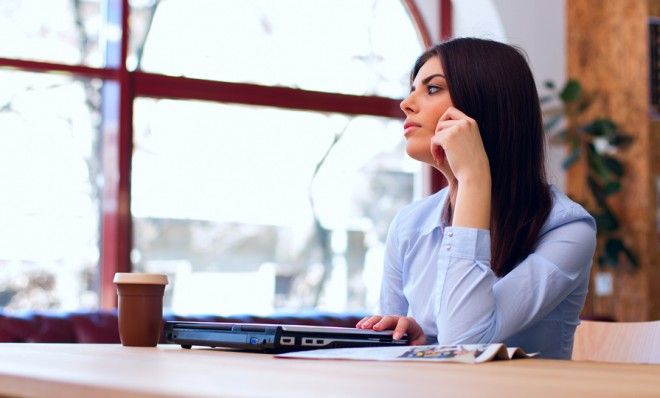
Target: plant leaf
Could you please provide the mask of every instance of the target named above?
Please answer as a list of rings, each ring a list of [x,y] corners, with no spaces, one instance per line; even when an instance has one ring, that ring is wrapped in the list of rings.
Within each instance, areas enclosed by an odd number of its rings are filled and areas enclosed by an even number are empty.
[[[562,164],[562,169],[566,170],[569,168],[579,159],[581,152],[579,147],[575,147],[563,161]]]
[[[589,150],[588,154],[588,158],[590,169],[604,181],[604,182],[608,182],[612,180],[612,174],[605,164],[601,155],[597,152],[592,144],[588,145]]]
[[[544,122],[544,131],[548,132],[553,130],[558,124],[562,119],[563,115],[557,115],[550,118],[549,119],[545,124]]]
[[[588,186],[594,198],[598,204],[600,208],[605,209],[605,213],[609,212],[609,208],[607,206],[606,200],[607,194],[605,190],[598,181],[595,180],[592,176],[588,176],[587,181]]]
[[[640,265],[639,264],[636,256],[632,250],[626,246],[625,245],[622,249],[624,253],[630,262],[633,267],[636,268]]]
[[[600,137],[600,136],[611,137],[616,133],[617,127],[615,123],[608,119],[597,119],[583,127],[583,131],[591,135],[591,136]]]
[[[609,143],[614,146],[624,149],[628,148],[633,141],[634,139],[631,135],[623,133],[616,133],[618,134],[614,134],[609,140]]]
[[[618,220],[609,212],[604,212],[606,213],[598,214],[594,215],[595,220],[597,225],[597,230],[598,234],[602,235],[603,233],[616,231],[619,227]]]
[[[563,102],[574,102],[579,98],[582,93],[582,87],[580,83],[576,80],[570,79],[566,84],[562,90],[559,96]]]
[[[611,172],[617,176],[619,177],[623,176],[624,172],[624,168],[621,162],[618,160],[610,156],[602,156],[602,159],[604,164],[609,170]]]
[[[605,250],[606,262],[611,266],[616,267],[619,262],[619,254],[624,248],[624,244],[620,239],[616,238],[609,238],[605,244]]]
[[[611,195],[621,190],[621,184],[617,181],[611,181],[606,184],[605,188],[605,192],[607,195]]]

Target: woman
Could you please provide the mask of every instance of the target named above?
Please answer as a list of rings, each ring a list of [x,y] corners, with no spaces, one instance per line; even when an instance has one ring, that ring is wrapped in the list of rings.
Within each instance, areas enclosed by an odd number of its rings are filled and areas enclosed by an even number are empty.
[[[365,317],[357,324],[357,328],[394,329],[395,340],[406,334],[414,345],[437,341],[441,344],[494,343],[503,342],[549,358],[571,358],[574,332],[586,297],[596,232],[594,220],[584,209],[546,182],[544,167],[544,141],[539,101],[531,71],[521,53],[506,44],[480,39],[460,38],[435,46],[420,56],[411,73],[411,93],[400,103],[405,116],[404,131],[408,156],[437,168],[447,178],[448,187],[401,210],[392,222],[388,236],[381,299],[381,315]]]

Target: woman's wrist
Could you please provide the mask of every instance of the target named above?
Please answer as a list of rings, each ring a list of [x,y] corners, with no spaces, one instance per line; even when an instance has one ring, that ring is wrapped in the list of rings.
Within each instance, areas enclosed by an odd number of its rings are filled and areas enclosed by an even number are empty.
[[[463,183],[464,185],[469,184],[478,185],[491,184],[491,180],[490,167],[487,160],[483,162],[479,162],[460,173],[460,175],[456,175],[456,178],[459,184]]]
[[[457,179],[457,187],[459,190],[461,186],[471,189],[478,188],[491,188],[492,183],[490,173],[489,172],[485,173],[476,173],[463,175],[460,179]]]
[[[486,229],[490,229],[491,197],[492,186],[490,172],[485,173],[473,174],[467,174],[458,182],[455,207],[452,222],[452,226]]]

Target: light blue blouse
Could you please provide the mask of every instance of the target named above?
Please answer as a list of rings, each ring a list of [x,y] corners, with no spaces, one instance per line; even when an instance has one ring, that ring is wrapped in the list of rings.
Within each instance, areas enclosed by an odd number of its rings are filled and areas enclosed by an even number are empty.
[[[584,209],[552,186],[553,206],[543,227],[535,250],[504,277],[498,278],[490,269],[491,253],[490,230],[451,226],[448,217],[449,207],[448,188],[401,209],[391,224],[387,240],[381,298],[381,313],[411,316],[417,321],[431,341],[441,344],[494,343],[504,342],[509,346],[521,347],[528,352],[539,352],[542,357],[570,359],[573,345],[573,337],[586,296],[592,259],[596,242],[596,228],[594,220]]]

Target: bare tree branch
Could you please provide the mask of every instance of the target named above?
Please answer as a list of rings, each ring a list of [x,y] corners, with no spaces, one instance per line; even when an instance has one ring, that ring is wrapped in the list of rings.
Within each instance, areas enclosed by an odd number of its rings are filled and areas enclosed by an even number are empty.
[[[319,304],[320,298],[326,283],[329,277],[332,266],[332,251],[330,246],[331,232],[321,224],[319,215],[316,207],[312,190],[315,179],[332,151],[344,135],[350,123],[350,119],[346,124],[335,136],[324,154],[316,165],[310,181],[308,192],[308,198],[312,211],[314,222],[314,233],[318,241],[322,254],[323,273],[317,286],[313,303],[315,307]]]

